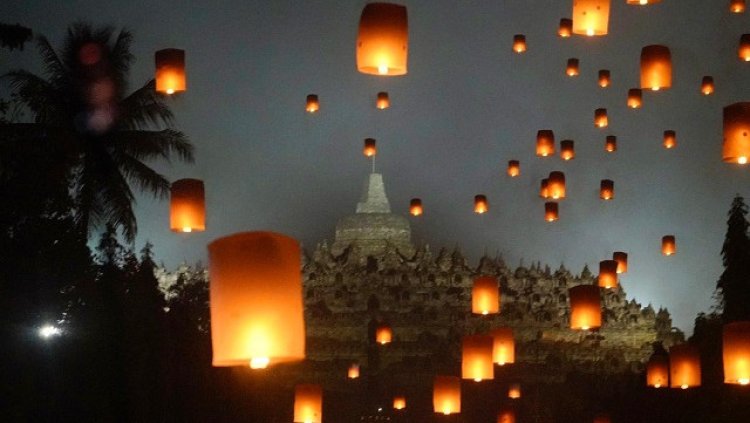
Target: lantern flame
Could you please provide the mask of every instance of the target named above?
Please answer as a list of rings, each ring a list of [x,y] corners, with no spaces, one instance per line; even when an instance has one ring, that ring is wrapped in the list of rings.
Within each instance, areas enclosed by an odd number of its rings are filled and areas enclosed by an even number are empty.
[[[250,359],[250,368],[253,369],[263,369],[267,368],[268,364],[270,363],[270,359],[267,357],[255,357]]]
[[[747,157],[742,156],[738,158],[738,163],[741,164],[747,164]]]
[[[188,233],[192,232],[192,228],[188,227],[184,227],[182,230],[182,232]]]
[[[378,73],[381,75],[387,75],[388,73],[388,67],[386,64],[382,64],[378,66]]]

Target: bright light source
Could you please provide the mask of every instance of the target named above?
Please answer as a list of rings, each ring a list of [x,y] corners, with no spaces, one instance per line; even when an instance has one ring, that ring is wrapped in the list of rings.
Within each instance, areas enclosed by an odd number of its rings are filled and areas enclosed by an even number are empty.
[[[62,332],[61,329],[55,326],[51,325],[45,325],[40,328],[39,327],[38,333],[40,337],[44,339],[48,339],[52,337],[61,335]]]

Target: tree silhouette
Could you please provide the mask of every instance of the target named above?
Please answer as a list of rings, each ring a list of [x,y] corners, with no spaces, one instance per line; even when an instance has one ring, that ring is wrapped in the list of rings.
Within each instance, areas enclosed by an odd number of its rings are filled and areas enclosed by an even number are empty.
[[[721,253],[723,260],[724,270],[717,283],[717,293],[724,323],[740,320],[750,320],[750,239],[747,234],[749,225],[746,217],[748,210],[743,198],[737,194],[732,203],[727,224],[727,230]]]

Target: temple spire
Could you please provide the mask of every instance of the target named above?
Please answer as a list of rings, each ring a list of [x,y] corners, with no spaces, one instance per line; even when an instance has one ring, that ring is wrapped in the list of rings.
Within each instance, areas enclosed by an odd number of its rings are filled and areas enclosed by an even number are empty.
[[[356,213],[391,213],[390,205],[386,195],[383,181],[382,174],[375,173],[371,173],[365,182],[361,199],[356,208]]]

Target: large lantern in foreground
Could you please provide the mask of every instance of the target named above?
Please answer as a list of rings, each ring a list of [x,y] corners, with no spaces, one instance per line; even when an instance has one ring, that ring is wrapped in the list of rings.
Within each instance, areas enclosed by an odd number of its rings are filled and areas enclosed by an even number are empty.
[[[617,268],[618,264],[616,260],[603,260],[605,261],[600,261],[599,265],[598,286],[604,288],[614,288],[618,286]]]
[[[733,384],[746,385],[750,384],[750,321],[739,321],[724,325],[723,330],[723,356],[724,382],[728,384]]]
[[[599,71],[598,78],[598,83],[600,87],[605,88],[609,86],[611,81],[611,75],[609,70],[604,69]]]
[[[446,415],[461,413],[461,382],[460,378],[453,376],[438,376],[434,377],[433,396],[433,404],[434,412]]]
[[[545,219],[547,222],[551,222],[555,221],[559,219],[559,210],[558,203],[552,202],[545,202]]]
[[[186,88],[185,55],[185,50],[170,48],[157,51],[155,54],[155,59],[156,73],[155,77],[156,83],[156,91],[162,93],[170,95],[176,93],[184,92]]]
[[[750,61],[750,34],[742,34],[738,50],[738,55],[741,60],[746,61]]]
[[[555,145],[554,134],[552,130],[539,130],[537,134],[536,149],[536,156],[546,157],[554,154],[555,150]]]
[[[643,48],[641,54],[641,88],[655,91],[670,88],[672,80],[672,69],[671,54],[668,47],[661,45],[650,45]]]
[[[493,339],[493,362],[502,366],[506,364],[510,364],[515,362],[515,346],[513,330],[509,327],[500,327],[489,332]]]
[[[722,156],[724,162],[741,164],[745,165],[750,157],[750,102],[738,102],[723,108],[723,133]]]
[[[617,266],[617,273],[619,274],[623,273],[627,273],[628,265],[628,253],[618,251],[613,253],[613,260],[617,261],[618,265]]]
[[[391,76],[396,75],[403,75],[407,73],[408,38],[408,27],[407,10],[405,6],[388,3],[369,3],[363,9],[360,20],[356,51],[358,71],[366,74]]]
[[[179,232],[185,232],[204,231],[206,227],[205,192],[203,181],[196,179],[181,179],[171,183],[170,194],[170,227],[172,231]]]
[[[662,354],[653,354],[648,361],[646,369],[646,382],[647,386],[655,388],[669,387],[669,361],[668,357]]]
[[[689,344],[681,344],[670,347],[670,387],[685,389],[701,386],[701,378],[700,355],[697,348]]]
[[[676,136],[676,132],[673,130],[666,130],[663,134],[663,144],[666,149],[670,149],[675,147],[677,142]]]
[[[492,276],[479,276],[474,279],[472,291],[472,313],[484,315],[491,314],[495,314],[499,313],[500,304],[499,293],[499,287],[497,279]]]
[[[568,161],[574,159],[575,157],[574,141],[570,140],[562,140],[560,144],[560,155],[563,160]]]
[[[307,384],[300,384],[295,387],[294,418],[294,423],[322,423],[322,406],[323,396],[322,389],[319,385]]]
[[[249,366],[253,368],[263,368],[272,364],[302,360],[305,356],[305,331],[303,313],[300,246],[297,241],[287,236],[271,232],[244,232],[217,239],[208,245],[210,284],[210,300],[211,334],[214,366]]]
[[[314,94],[309,94],[306,98],[306,112],[310,113],[314,113],[320,110],[320,104],[319,100],[318,95]]]
[[[520,54],[526,51],[527,47],[525,35],[521,34],[515,34],[513,40],[513,48],[512,46],[513,51]]]
[[[571,19],[563,18],[560,21],[558,29],[558,35],[563,38],[571,37],[573,27],[573,23]]]
[[[667,235],[662,237],[662,254],[666,256],[670,256],[676,253],[676,239],[674,235]]]
[[[610,200],[614,198],[614,181],[606,179],[601,181],[600,186],[600,198],[604,200]]]
[[[476,195],[474,199],[474,209],[475,213],[479,214],[483,214],[487,212],[488,210],[488,201],[485,195]]]
[[[549,174],[548,181],[548,190],[550,198],[555,199],[564,199],[566,196],[566,185],[565,176],[563,172],[559,171],[554,171]]]
[[[517,160],[510,160],[508,163],[507,172],[508,176],[512,177],[516,177],[520,175],[520,162]]]
[[[628,90],[627,105],[630,108],[636,109],[642,107],[642,90],[638,88]]]
[[[378,344],[383,345],[388,344],[392,342],[393,334],[392,329],[388,324],[382,323],[376,327],[375,340]]]
[[[476,335],[463,336],[462,345],[462,379],[471,379],[477,382],[494,379],[493,352],[493,340],[492,336]]]
[[[610,0],[573,0],[573,11],[572,15],[573,25],[573,33],[582,35],[595,36],[606,35],[608,32],[608,28],[610,8]]]
[[[579,285],[569,289],[570,309],[570,323],[571,329],[578,330],[589,330],[601,327],[601,298],[598,286],[590,285]]]

